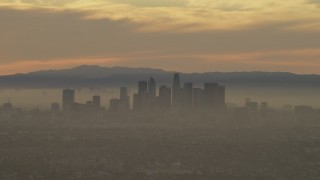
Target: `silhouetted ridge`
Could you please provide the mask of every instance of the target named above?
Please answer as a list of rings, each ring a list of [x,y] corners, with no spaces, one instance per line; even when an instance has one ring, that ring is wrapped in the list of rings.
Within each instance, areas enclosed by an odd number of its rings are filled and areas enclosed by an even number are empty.
[[[144,68],[114,67],[103,67],[95,65],[82,65],[68,69],[54,70],[45,70],[21,74],[0,76],[0,87],[7,88],[23,88],[28,87],[32,88],[57,87],[69,87],[110,86],[117,86],[125,84],[129,86],[134,84],[145,77],[154,77],[160,83],[169,85],[171,81],[172,72],[168,72],[160,69]],[[320,75],[301,75],[285,72],[216,72],[194,73],[181,73],[182,77],[182,81],[194,82],[196,86],[199,82],[215,82],[224,84],[230,86],[252,86],[289,87],[311,87],[320,86]]]

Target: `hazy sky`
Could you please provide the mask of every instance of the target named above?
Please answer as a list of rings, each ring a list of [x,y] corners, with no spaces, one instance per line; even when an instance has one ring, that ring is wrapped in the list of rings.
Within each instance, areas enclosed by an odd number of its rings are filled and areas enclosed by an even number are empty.
[[[106,66],[117,66],[150,67],[189,72],[218,71],[286,71],[298,73],[313,73],[320,74],[320,0],[0,0],[0,74],[7,74],[44,69],[52,69],[76,66],[82,64],[96,64]]]

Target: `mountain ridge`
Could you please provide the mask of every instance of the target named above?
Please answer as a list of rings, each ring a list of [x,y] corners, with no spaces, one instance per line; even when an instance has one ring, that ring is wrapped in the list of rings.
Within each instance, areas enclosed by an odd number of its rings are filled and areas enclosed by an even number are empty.
[[[173,71],[167,71],[160,69],[147,68],[141,67],[137,68],[125,67],[104,67],[96,65],[82,65],[71,68],[61,69],[41,70],[22,74],[22,73],[0,76],[0,87],[5,88],[30,88],[61,87],[72,86],[76,87],[103,86],[136,85],[137,81],[142,80],[146,80],[151,76],[155,78],[159,83],[163,84],[170,85],[172,80]],[[274,72],[256,71],[248,72],[245,71],[241,72],[205,72],[201,73],[197,72],[191,73],[181,73],[181,78],[182,82],[194,82],[196,85],[204,82],[216,82],[230,86],[288,86],[297,87],[301,86],[316,87],[320,86],[320,75],[312,74],[296,74],[288,72]]]

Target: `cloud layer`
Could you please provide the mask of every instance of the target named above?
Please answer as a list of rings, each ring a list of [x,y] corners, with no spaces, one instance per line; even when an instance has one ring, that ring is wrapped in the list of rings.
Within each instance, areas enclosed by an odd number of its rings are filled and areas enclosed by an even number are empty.
[[[1,0],[0,5],[0,70],[2,74],[34,70],[38,68],[58,68],[82,64],[116,65],[157,67],[171,70],[190,71],[242,71],[247,70],[290,71],[300,73],[320,73],[320,16],[317,0],[310,1],[297,0],[283,1],[263,0],[259,1],[245,0],[216,1],[208,0],[117,0],[24,0],[9,1]]]

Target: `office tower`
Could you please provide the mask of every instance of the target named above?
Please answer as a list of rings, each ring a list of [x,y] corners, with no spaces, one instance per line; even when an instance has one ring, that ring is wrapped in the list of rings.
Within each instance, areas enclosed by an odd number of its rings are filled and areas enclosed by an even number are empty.
[[[134,111],[146,111],[148,108],[148,82],[146,81],[139,81],[138,84],[138,93],[134,94],[133,101],[133,107]]]
[[[156,97],[156,84],[155,80],[151,77],[148,83],[148,95],[150,99],[155,99]]]
[[[200,88],[193,88],[193,109],[198,110],[204,108],[205,102],[204,90]]]
[[[252,101],[250,100],[252,99],[247,98],[245,103],[245,107],[248,111],[250,113],[256,113],[258,110],[258,102]]]
[[[86,101],[86,106],[89,107],[93,107],[93,101]]]
[[[12,103],[8,102],[6,103],[4,103],[3,106],[3,110],[4,110],[8,111],[13,109],[13,107]]]
[[[181,92],[180,77],[178,73],[175,73],[174,76],[172,88],[172,105],[174,109],[180,108],[181,106]]]
[[[52,103],[51,106],[51,112],[54,113],[59,113],[60,109],[60,105],[57,103]]]
[[[205,105],[205,108],[212,109],[220,109],[225,108],[225,87],[223,86],[221,86],[217,83],[205,83],[204,86]]]
[[[183,96],[182,100],[183,104],[183,109],[186,110],[190,110],[192,109],[193,97],[193,84],[191,83],[185,83],[184,85],[183,92]]]
[[[100,108],[101,106],[101,97],[97,95],[95,95],[94,97],[93,95],[92,104],[94,108]]]
[[[148,104],[149,110],[154,110],[156,105],[156,84],[155,80],[151,77],[148,82]]]
[[[225,108],[226,104],[225,99],[225,86],[221,86],[219,85],[216,92],[217,93],[216,96],[215,107],[219,109]]]
[[[119,104],[119,99],[113,98],[114,99],[110,99],[109,106],[109,111],[116,112],[120,109],[118,108]]]
[[[128,90],[127,87],[121,87],[120,90],[120,96],[119,105],[118,109],[121,111],[129,111],[130,109],[130,98],[128,94]]]
[[[143,93],[147,94],[148,90],[148,82],[146,81],[139,81],[138,84],[138,94],[143,94]]]
[[[126,99],[130,96],[128,96],[128,91],[127,87],[121,87],[120,90],[120,99]]]
[[[71,111],[73,108],[75,101],[75,97],[74,90],[72,89],[64,89],[63,92],[63,110],[64,112]]]
[[[216,97],[217,93],[218,85],[217,83],[205,83],[204,86],[205,103],[205,108],[212,109],[215,107],[216,101]]]
[[[158,100],[159,104],[159,108],[165,110],[170,110],[171,108],[171,88],[170,88],[166,86],[161,86],[159,89],[159,96]]]

